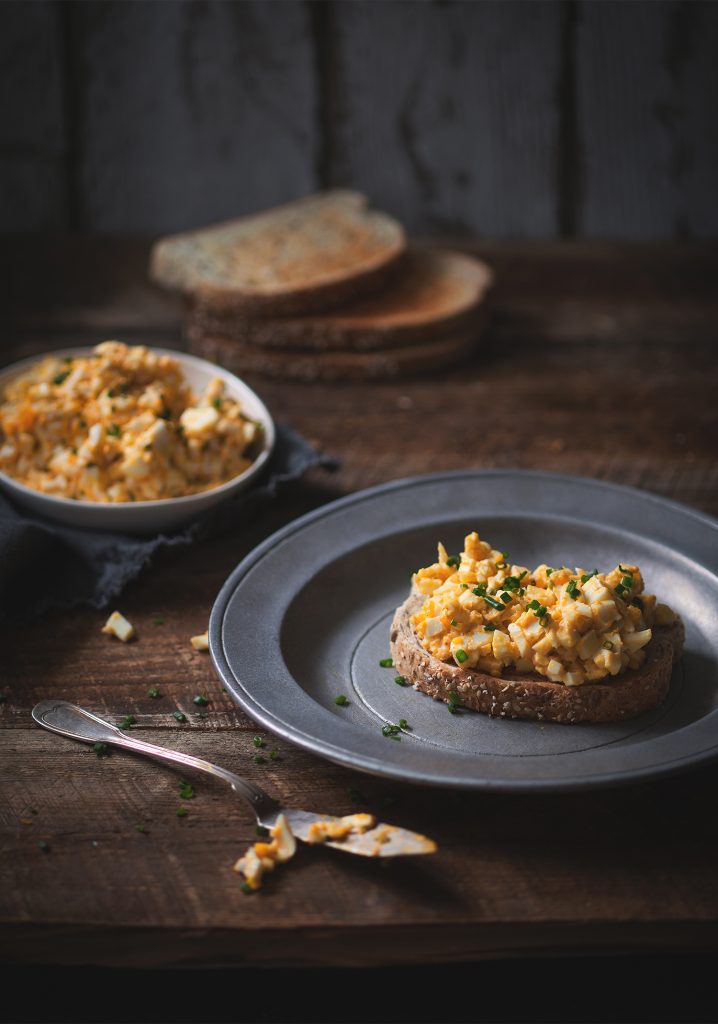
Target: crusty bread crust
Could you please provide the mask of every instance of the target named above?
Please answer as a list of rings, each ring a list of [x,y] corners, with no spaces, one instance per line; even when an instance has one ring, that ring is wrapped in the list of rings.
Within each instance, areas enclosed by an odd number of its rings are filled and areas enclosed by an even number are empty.
[[[480,312],[480,307],[494,278],[489,266],[471,256],[446,250],[409,249],[400,271],[390,285],[378,294],[363,298],[338,308],[308,316],[257,318],[233,316],[201,300],[190,299],[187,312],[187,333],[191,336],[221,337],[252,346],[274,349],[327,351],[336,350],[369,351],[406,345],[413,345],[443,337],[468,333]]]
[[[159,239],[150,254],[150,277],[163,286],[183,292],[228,313],[244,316],[273,316],[301,314],[331,307],[382,288],[398,268],[406,250],[406,236],[400,224],[388,215],[370,209],[366,197],[354,191],[337,189],[311,196],[254,215]]]
[[[481,325],[477,322],[473,330],[463,335],[440,338],[417,345],[407,345],[368,352],[352,351],[307,352],[269,349],[241,344],[230,339],[206,336],[188,330],[186,337],[189,352],[217,363],[238,374],[257,373],[268,376],[308,381],[358,381],[409,375],[436,370],[453,363],[466,356],[475,348]]]
[[[684,639],[684,628],[680,618],[671,627],[653,627],[653,636],[646,648],[646,662],[639,668],[601,682],[572,687],[552,682],[537,674],[495,677],[479,671],[440,661],[424,649],[413,630],[410,619],[421,607],[426,598],[413,592],[395,613],[390,635],[392,656],[396,670],[417,688],[435,699],[450,703],[449,692],[455,693],[463,706],[492,716],[541,720],[561,723],[606,722],[631,718],[661,703],[668,693],[673,663],[681,656]]]

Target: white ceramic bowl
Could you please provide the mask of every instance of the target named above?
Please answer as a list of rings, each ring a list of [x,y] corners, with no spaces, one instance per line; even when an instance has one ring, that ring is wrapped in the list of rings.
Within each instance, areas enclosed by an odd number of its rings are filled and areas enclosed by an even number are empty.
[[[79,528],[137,534],[167,532],[187,524],[209,508],[247,488],[255,479],[269,458],[275,444],[275,427],[267,408],[257,395],[241,380],[223,368],[200,358],[172,350],[152,347],[153,352],[173,357],[180,363],[185,377],[194,391],[199,392],[212,377],[220,377],[224,382],[228,393],[240,402],[244,411],[263,425],[264,447],[250,467],[224,484],[191,496],[148,501],[126,502],[100,502],[73,500],[49,495],[21,484],[0,471],[0,486],[12,500],[39,515]],[[86,356],[92,353],[93,348],[75,348],[39,354],[0,370],[0,400],[6,386],[13,378],[27,370],[46,356]]]

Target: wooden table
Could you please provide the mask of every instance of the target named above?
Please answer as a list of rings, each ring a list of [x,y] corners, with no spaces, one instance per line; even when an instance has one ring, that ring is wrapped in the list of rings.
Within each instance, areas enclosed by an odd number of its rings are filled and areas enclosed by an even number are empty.
[[[135,623],[140,639],[124,647],[99,631],[107,614],[86,608],[4,628],[2,643],[1,768],[2,791],[1,946],[4,959],[18,964],[164,966],[176,964],[347,965],[465,961],[512,955],[621,952],[715,951],[718,944],[717,765],[655,783],[577,795],[515,796],[429,791],[361,775],[274,740],[280,760],[256,765],[252,739],[259,731],[220,688],[207,655],[194,653],[188,637],[204,629],[217,590],[236,563],[270,532],[333,497],[394,478],[445,468],[512,466],[569,472],[639,486],[718,516],[718,249],[706,244],[660,245],[463,243],[486,258],[498,271],[491,325],[474,360],[435,377],[348,386],[250,380],[277,416],[343,462],[336,474],[316,471],[237,534],[162,554],[115,603]],[[274,874],[260,895],[245,897],[230,866],[254,836],[253,821],[224,785],[197,779],[195,799],[180,800],[177,773],[118,752],[107,758],[36,728],[28,713],[36,700],[65,697],[115,720],[132,713],[136,735],[207,757],[255,779],[290,804],[343,814],[366,808],[439,838],[439,854],[416,862],[381,865],[304,847],[290,867]],[[20,240],[2,247],[3,279],[10,288],[14,318],[2,351],[2,362],[64,344],[113,338],[180,345],[179,304],[145,284],[145,240]],[[191,700],[197,693],[211,699],[203,718]],[[171,717],[177,707],[187,713],[187,725]],[[159,687],[161,699],[147,697],[149,686]]]

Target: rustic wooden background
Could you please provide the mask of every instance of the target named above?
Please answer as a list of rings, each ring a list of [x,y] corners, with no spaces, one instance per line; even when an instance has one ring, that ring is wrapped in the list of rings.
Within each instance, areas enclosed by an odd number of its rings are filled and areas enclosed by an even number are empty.
[[[660,238],[715,235],[718,230],[718,4],[711,2],[562,0],[523,2],[311,0],[225,2],[201,0],[57,2],[0,2],[0,231],[165,232],[247,212],[333,184],[359,186],[416,232],[547,238],[581,236]]]

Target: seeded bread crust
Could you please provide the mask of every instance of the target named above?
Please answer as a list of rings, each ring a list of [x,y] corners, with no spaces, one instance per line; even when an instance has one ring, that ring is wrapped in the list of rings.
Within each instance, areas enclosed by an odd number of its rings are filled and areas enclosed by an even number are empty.
[[[359,381],[410,375],[438,370],[465,357],[475,349],[481,325],[477,321],[472,331],[463,335],[441,338],[418,345],[409,345],[368,352],[341,351],[319,352],[281,351],[241,344],[230,339],[205,336],[189,330],[186,337],[189,352],[217,363],[237,374],[258,373],[266,376],[307,381]]]
[[[369,351],[406,345],[413,345],[443,337],[467,333],[480,315],[480,308],[493,281],[493,273],[487,265],[469,255],[436,249],[410,249],[400,270],[391,284],[380,293],[332,310],[310,316],[259,318],[232,316],[201,300],[189,300],[187,312],[187,331],[190,336],[222,337],[252,346],[273,349],[330,351],[337,350]]]
[[[331,190],[250,216],[236,219],[195,231],[164,237],[154,244],[150,257],[150,277],[162,286],[188,294],[220,311],[253,317],[301,314],[329,308],[382,288],[398,269],[406,248],[405,232],[399,223],[384,213],[369,209],[367,197],[349,190]]]
[[[472,669],[467,669],[438,660],[423,648],[412,628],[410,619],[421,607],[426,598],[413,592],[397,610],[390,629],[391,651],[396,670],[417,688],[437,700],[450,703],[449,692],[456,693],[462,706],[496,717],[531,719],[569,724],[581,722],[607,722],[631,718],[661,703],[667,697],[673,665],[681,655],[684,639],[684,628],[680,618],[671,627],[653,627],[653,637],[645,649],[647,657],[640,669],[626,672],[605,682],[589,683],[574,687],[552,682],[537,674],[497,677]]]

